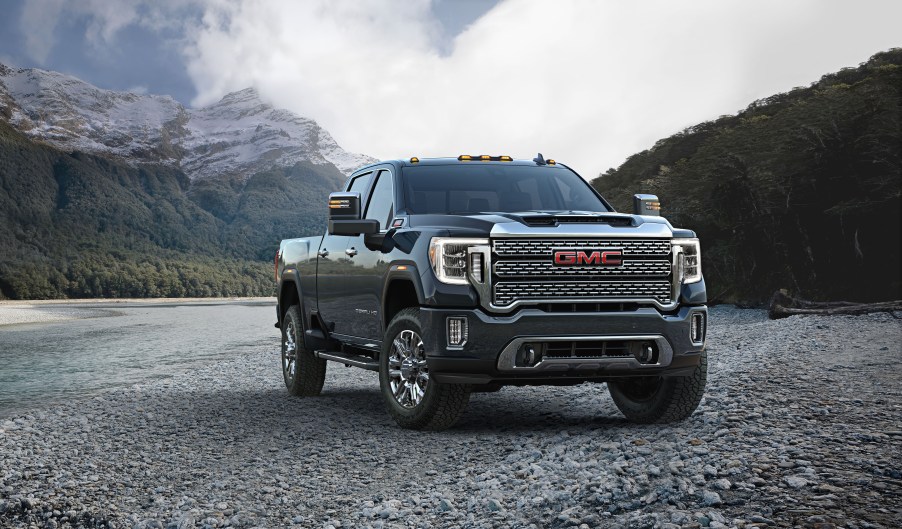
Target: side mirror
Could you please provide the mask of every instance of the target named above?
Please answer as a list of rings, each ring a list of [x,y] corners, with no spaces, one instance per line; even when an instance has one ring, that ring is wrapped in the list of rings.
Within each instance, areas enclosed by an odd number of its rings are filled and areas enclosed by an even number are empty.
[[[660,216],[660,201],[656,195],[644,194],[636,194],[633,198],[634,213],[638,215],[655,216]]]
[[[345,235],[354,236],[362,234],[371,234],[380,232],[380,222],[372,219],[361,219],[360,193],[339,192],[330,194],[329,199],[329,209],[328,232],[332,235]]]

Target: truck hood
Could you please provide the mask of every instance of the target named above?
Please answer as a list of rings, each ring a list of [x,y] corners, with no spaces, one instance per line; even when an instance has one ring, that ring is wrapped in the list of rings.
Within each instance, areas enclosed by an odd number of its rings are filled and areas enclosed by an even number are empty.
[[[467,215],[409,215],[409,225],[413,228],[433,227],[448,230],[452,236],[510,237],[573,236],[612,237],[695,237],[694,233],[688,230],[674,229],[664,217],[634,215],[619,213],[604,213],[581,211],[527,211],[514,213],[500,212],[489,212]]]

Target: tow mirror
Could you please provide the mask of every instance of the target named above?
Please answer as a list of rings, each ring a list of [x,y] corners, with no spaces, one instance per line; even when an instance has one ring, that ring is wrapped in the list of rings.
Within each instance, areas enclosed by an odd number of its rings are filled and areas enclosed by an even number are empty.
[[[660,216],[660,201],[656,195],[644,194],[637,194],[633,196],[634,213],[638,215],[655,216]]]
[[[379,221],[371,219],[361,219],[360,194],[356,192],[340,192],[329,195],[329,209],[328,232],[332,235],[345,235],[354,236],[362,234],[378,233],[380,229]]]

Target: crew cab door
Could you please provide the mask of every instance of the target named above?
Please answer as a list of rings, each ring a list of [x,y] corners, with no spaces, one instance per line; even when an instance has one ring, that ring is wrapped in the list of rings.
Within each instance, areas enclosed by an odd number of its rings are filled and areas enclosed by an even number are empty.
[[[333,235],[327,232],[317,253],[317,289],[319,314],[327,324],[331,326],[330,332],[346,335],[351,335],[356,316],[354,311],[355,305],[352,299],[358,286],[353,278],[354,268],[350,252],[346,252],[355,236]],[[361,193],[361,204],[366,204],[367,192],[374,174],[370,172],[353,178],[345,191]]]
[[[347,252],[352,255],[352,274],[356,288],[350,298],[353,303],[355,324],[353,330],[354,336],[365,339],[368,343],[382,341],[382,296],[385,279],[388,268],[387,256],[379,250],[368,249],[365,244],[366,235],[352,236]],[[394,185],[392,172],[388,168],[378,170],[375,181],[366,203],[363,218],[380,221],[380,233],[384,234],[389,230],[394,214]]]

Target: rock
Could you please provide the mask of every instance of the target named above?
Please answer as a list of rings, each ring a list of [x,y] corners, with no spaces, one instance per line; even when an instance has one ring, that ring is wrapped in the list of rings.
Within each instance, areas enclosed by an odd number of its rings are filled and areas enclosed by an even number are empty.
[[[722,504],[722,500],[719,494],[713,491],[706,490],[702,492],[701,504],[708,506],[714,506]]]
[[[799,476],[789,476],[782,479],[789,487],[796,488],[800,488],[804,487],[808,484],[808,480],[803,477]]]
[[[722,478],[716,480],[711,483],[716,488],[720,490],[729,490],[732,485],[728,479]]]

